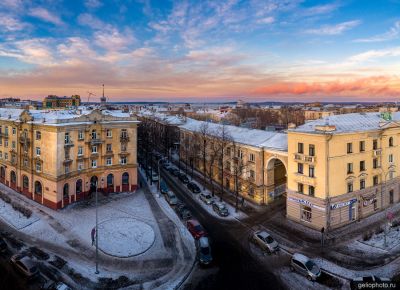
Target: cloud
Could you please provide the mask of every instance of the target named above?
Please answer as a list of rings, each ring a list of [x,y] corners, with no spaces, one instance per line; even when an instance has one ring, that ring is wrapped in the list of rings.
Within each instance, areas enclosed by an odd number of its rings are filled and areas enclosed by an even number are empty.
[[[29,26],[28,24],[23,22],[15,17],[12,16],[7,14],[0,14],[0,18],[2,22],[2,26],[0,27],[0,31],[10,32],[19,31],[24,29]]]
[[[108,25],[96,17],[90,14],[86,13],[82,14],[81,13],[78,17],[78,23],[81,25],[90,27],[90,28],[98,30],[103,29],[109,26],[110,25]]]
[[[271,16],[267,17],[260,19],[257,20],[257,23],[264,24],[270,24],[275,22],[275,18]]]
[[[122,33],[115,28],[113,28],[103,31],[99,31],[94,34],[94,42],[100,47],[109,51],[116,51],[125,50],[136,41],[135,37],[133,33],[130,29],[127,29]]]
[[[55,25],[63,25],[63,22],[60,17],[54,14],[47,10],[48,9],[37,7],[39,8],[33,8],[29,11],[29,15],[37,18],[43,21],[51,23]]]
[[[394,23],[394,24],[388,31],[382,34],[373,36],[368,38],[366,38],[356,39],[355,42],[363,42],[367,43],[372,42],[381,42],[386,41],[393,40],[398,38],[400,34],[400,21],[398,21]]]
[[[378,58],[387,57],[400,56],[400,47],[394,47],[392,48],[385,49],[379,50],[371,50],[358,54],[352,56],[347,59],[348,62],[353,63],[359,63],[369,61]]]
[[[359,20],[352,20],[354,21],[349,21],[340,23],[335,25],[327,25],[320,27],[322,28],[312,29],[306,30],[305,32],[309,34],[324,35],[338,35],[359,25],[362,22]]]
[[[92,9],[98,8],[102,6],[103,5],[101,1],[97,0],[86,0],[84,4],[87,8]]]
[[[317,94],[328,95],[350,95],[354,96],[359,95],[375,95],[373,96],[382,95],[397,95],[397,90],[394,84],[396,82],[393,78],[385,76],[373,76],[375,77],[362,78],[354,80],[348,81],[315,82],[280,82],[257,88],[251,92],[254,94],[259,95],[313,95]]]
[[[304,9],[299,13],[303,16],[313,16],[321,14],[328,14],[336,10],[340,6],[336,3],[328,3],[330,4],[319,5]]]

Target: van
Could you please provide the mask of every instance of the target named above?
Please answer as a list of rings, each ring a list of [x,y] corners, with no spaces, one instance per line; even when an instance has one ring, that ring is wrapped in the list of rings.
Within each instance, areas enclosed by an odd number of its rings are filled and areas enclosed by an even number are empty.
[[[168,192],[165,196],[165,197],[167,201],[170,205],[176,205],[178,201],[177,198],[173,192],[169,191]]]

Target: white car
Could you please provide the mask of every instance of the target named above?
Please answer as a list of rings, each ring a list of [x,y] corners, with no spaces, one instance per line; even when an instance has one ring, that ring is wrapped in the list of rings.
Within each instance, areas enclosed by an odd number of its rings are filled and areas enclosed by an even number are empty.
[[[213,197],[209,194],[207,193],[200,193],[200,199],[205,203],[208,205],[211,205],[214,201]]]
[[[279,250],[279,246],[277,242],[272,238],[270,234],[265,231],[255,231],[251,237],[251,240],[259,247],[264,251],[266,251],[269,253],[273,253]]]

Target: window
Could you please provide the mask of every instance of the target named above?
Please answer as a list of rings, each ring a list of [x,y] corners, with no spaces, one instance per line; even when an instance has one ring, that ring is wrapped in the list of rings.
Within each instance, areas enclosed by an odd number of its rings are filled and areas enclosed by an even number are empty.
[[[23,166],[26,167],[28,166],[28,160],[29,159],[25,158],[23,160]]]
[[[112,165],[112,158],[111,157],[107,157],[106,161],[106,165]]]
[[[301,220],[308,222],[311,222],[312,216],[311,208],[307,206],[302,205],[301,208]],[[304,269],[304,266],[303,267]]]
[[[360,182],[360,190],[365,189],[365,179],[361,179]]]
[[[359,150],[360,152],[364,152],[365,150],[365,141],[360,141],[359,144]]]
[[[373,141],[373,150],[377,150],[378,148],[378,142],[375,138]]]
[[[36,131],[36,140],[41,140],[41,132],[40,131]]]
[[[78,131],[78,140],[83,140],[84,139],[84,135],[83,131]]]
[[[377,186],[379,182],[378,176],[377,175],[373,177],[373,186]]]
[[[120,164],[125,165],[127,164],[127,158],[125,157],[121,157]]]
[[[304,193],[304,185],[302,183],[298,183],[298,192],[300,193]]]
[[[12,141],[12,149],[15,149],[16,147],[16,142],[14,141]]]
[[[311,144],[309,146],[309,156],[315,156],[315,145]]]
[[[112,136],[112,130],[111,129],[107,129],[106,132],[106,137],[111,138]]]
[[[315,187],[314,186],[310,186],[308,187],[309,191],[309,195],[313,197],[315,196]]]
[[[39,181],[35,181],[35,186],[34,184],[35,189],[34,193],[40,195],[42,194],[42,186],[40,182]]]
[[[378,160],[379,159],[375,158],[373,160],[373,168],[375,169],[379,167]]]
[[[70,135],[67,131],[67,133],[65,133],[65,144],[70,144]]]
[[[40,147],[36,147],[36,155],[39,156],[41,155],[41,151]]]
[[[353,173],[353,163],[347,163],[347,174],[349,174]]]
[[[389,140],[389,147],[393,147],[393,137],[390,137]]]
[[[309,177],[315,177],[314,172],[315,174],[315,169],[313,165],[312,167],[310,164],[309,169]]]
[[[251,180],[254,180],[255,178],[255,171],[254,170],[250,170],[249,172],[249,176]]]
[[[2,146],[2,142],[3,144],[2,139],[2,138],[0,136],[0,146]],[[1,133],[0,132],[0,134],[1,134]]]
[[[7,137],[8,133],[8,126],[5,126],[5,134]]]
[[[92,130],[91,137],[93,139],[97,139],[97,134],[96,130]]]
[[[392,163],[393,163],[393,154],[389,154],[389,162]]]
[[[63,188],[63,198],[69,198],[69,185],[70,184],[66,183]]]
[[[7,160],[8,160],[8,153],[4,153],[4,159]]]
[[[243,158],[243,151],[239,149],[237,152],[237,157],[241,159]]]
[[[127,151],[126,143],[121,143],[121,151]]]
[[[78,162],[78,168],[79,172],[81,170],[83,170],[84,166],[83,167],[83,162]]]
[[[65,165],[65,174],[68,174],[70,171],[70,166],[69,165]]]
[[[347,191],[348,193],[353,192],[353,182],[349,182],[348,184],[347,182]]]
[[[391,190],[389,192],[389,204],[393,204],[394,202],[394,192],[395,191]]]
[[[112,150],[112,144],[107,144],[106,146],[106,150],[107,152],[111,152]]]
[[[127,130],[126,129],[122,129],[121,132],[121,137],[123,138],[127,138],[128,137]]]
[[[348,154],[353,152],[352,143],[347,143],[347,152]]]
[[[91,166],[92,168],[96,168],[97,166],[97,160],[92,160],[91,162]]]
[[[8,140],[5,140],[4,145],[7,149],[8,146]]]
[[[365,161],[360,161],[360,171],[365,171],[366,170],[365,165]]]
[[[38,160],[36,163],[36,171],[39,172],[42,170],[42,167],[40,162]]]
[[[91,152],[93,153],[91,154],[96,153],[97,153],[97,146],[92,146]]]
[[[16,128],[13,127],[12,130],[12,135],[15,135],[16,133]]]
[[[302,143],[298,143],[298,153],[299,153],[303,154],[304,152],[304,144]]]
[[[252,153],[250,153],[249,156],[249,160],[250,162],[254,162],[255,160],[255,155]]]
[[[83,147],[82,146],[78,146],[78,156],[82,156],[83,154]]]
[[[302,163],[298,163],[298,173],[303,174],[303,164]]]
[[[1,160],[3,156],[2,155],[2,151],[0,151],[0,158]]]

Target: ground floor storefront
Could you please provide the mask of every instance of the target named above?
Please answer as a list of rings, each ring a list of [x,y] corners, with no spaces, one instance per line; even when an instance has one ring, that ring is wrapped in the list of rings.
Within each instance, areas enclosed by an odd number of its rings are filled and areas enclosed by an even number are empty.
[[[318,230],[325,229],[333,229],[338,228],[372,215],[383,210],[387,210],[390,214],[390,207],[400,202],[400,180],[397,178],[387,182],[384,184],[326,199],[322,199],[288,190],[287,195],[286,212],[287,218],[300,223],[304,225]]]

